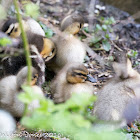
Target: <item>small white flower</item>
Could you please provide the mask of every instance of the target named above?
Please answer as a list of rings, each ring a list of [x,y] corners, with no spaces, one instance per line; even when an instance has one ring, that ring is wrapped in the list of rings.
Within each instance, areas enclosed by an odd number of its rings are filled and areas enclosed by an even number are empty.
[[[88,27],[89,26],[88,23],[84,23],[84,27]]]
[[[100,9],[102,7],[99,5],[94,6],[98,9]]]
[[[99,13],[99,10],[95,10],[94,13],[97,14]]]
[[[105,10],[107,8],[104,6],[102,6],[100,10]]]

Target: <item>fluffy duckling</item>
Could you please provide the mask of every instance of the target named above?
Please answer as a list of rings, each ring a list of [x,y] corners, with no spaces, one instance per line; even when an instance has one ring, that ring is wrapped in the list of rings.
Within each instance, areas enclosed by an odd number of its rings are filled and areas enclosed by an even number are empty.
[[[13,18],[9,18],[3,25],[2,27],[2,31],[9,35],[9,36],[13,38],[17,38],[21,35],[21,31],[19,26],[19,22],[18,24],[17,19]],[[29,19],[22,20],[22,21],[24,28],[25,31],[29,31],[33,33],[38,35],[45,36],[45,33],[39,24],[39,23],[34,20],[35,19],[27,18]]]
[[[52,48],[56,47],[52,45],[54,44],[49,40],[47,40],[44,42],[48,45],[47,48],[43,49],[45,50],[41,52],[41,55],[40,53],[36,47],[35,45],[29,45],[30,47],[32,62],[33,66],[38,70],[38,75],[39,73],[37,85],[40,86],[45,82],[45,65],[44,58],[45,60],[45,61],[49,61],[55,54],[55,49]],[[26,59],[24,54],[18,56],[14,56],[8,57],[3,59],[2,63],[3,67],[4,75],[12,75],[10,74],[14,75],[17,74],[18,71],[25,66],[26,66]]]
[[[11,117],[11,114],[4,110],[0,110],[0,127],[1,139],[3,137],[4,140],[6,136],[7,138],[9,133],[10,134],[14,133],[14,132],[16,128],[16,123],[13,117],[12,115]],[[6,135],[7,132],[7,137]]]
[[[24,26],[24,28],[27,34],[27,39],[28,37],[29,44],[31,44],[35,45],[37,49],[41,55],[45,60],[45,61],[49,61],[52,57],[53,58],[56,52],[56,49],[53,42],[49,39],[45,37],[44,38],[45,34],[43,30],[39,24],[34,20],[30,18],[26,20],[24,20],[22,21]],[[15,38],[20,38],[21,32],[19,25],[19,24],[16,19],[8,19],[4,24],[2,28],[2,31],[9,35],[10,37]],[[22,45],[22,42],[20,47],[22,47],[23,43]]]
[[[29,68],[25,67],[24,68],[20,70],[16,76],[13,75],[5,77],[6,78],[1,79],[0,84],[0,108],[4,109],[8,111],[15,117],[21,117],[23,115],[24,109],[24,104],[20,101],[18,100],[17,96],[22,90],[21,91],[21,86],[24,84],[26,84],[27,74],[27,69]],[[41,89],[37,86],[35,86],[35,84],[37,80],[36,75],[37,73],[36,68],[35,70],[32,66],[32,71],[33,79],[31,83],[31,85],[33,89],[34,92],[42,95],[43,97],[43,93]],[[37,107],[39,106],[39,102],[37,101],[34,102],[29,105],[29,109],[32,110]]]
[[[97,95],[97,100],[94,107],[93,114],[95,114],[100,120],[111,121],[117,121],[124,120],[125,122],[124,113],[124,112],[126,108],[130,102],[134,102],[134,99],[140,97],[139,90],[140,92],[140,75],[137,71],[132,68],[132,65],[130,61],[123,52],[121,52],[116,54],[116,58],[114,64],[113,62],[113,66],[115,73],[115,77],[113,78],[100,90],[99,91]]]
[[[64,66],[62,70],[60,71],[59,72],[56,77],[52,82],[51,84],[52,94],[53,99],[55,103],[59,103],[64,102],[70,98],[72,93],[82,93],[93,94],[93,87],[91,83],[87,81],[88,79],[88,71],[84,65],[80,63],[72,63]]]
[[[57,50],[55,58],[52,60],[51,64],[46,64],[53,70],[57,73],[65,64],[75,62],[79,62],[83,64],[86,53],[86,48],[82,42],[75,36],[80,30],[83,24],[84,24],[84,20],[83,20],[82,16],[76,13],[73,14],[68,16],[63,19],[61,23],[61,29],[62,33],[59,33],[61,34],[55,36],[53,39],[54,42]]]

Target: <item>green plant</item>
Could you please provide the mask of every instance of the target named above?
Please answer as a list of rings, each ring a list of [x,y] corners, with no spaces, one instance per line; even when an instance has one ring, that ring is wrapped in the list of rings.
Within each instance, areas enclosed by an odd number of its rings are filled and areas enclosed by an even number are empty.
[[[49,28],[41,22],[39,22],[40,26],[41,26],[45,33],[45,35],[47,38],[51,38],[54,34],[53,30]]]
[[[33,18],[37,19],[39,15],[40,11],[39,13],[39,6],[38,5],[31,2],[30,2],[26,4],[25,5],[24,7],[25,11],[26,15],[27,15]]]
[[[27,80],[27,84],[30,85],[31,79],[31,74],[32,76],[31,72],[31,68],[32,64],[30,56],[30,53],[29,46],[26,34],[23,27],[22,18],[19,12],[19,8],[18,5],[17,0],[14,0],[14,5],[17,12],[16,17],[17,15],[17,20],[18,20],[21,31],[21,34],[24,46],[24,50],[26,58],[26,60],[28,68]]]
[[[138,51],[132,50],[130,50],[127,55],[128,55],[129,58],[134,57],[132,58],[136,58],[138,55]]]
[[[12,44],[12,42],[9,38],[3,37],[5,38],[0,38],[0,46],[6,46]]]
[[[39,130],[46,131],[52,133],[61,134],[61,136],[56,135],[58,140],[65,136],[70,138],[72,140],[84,140],[88,138],[88,140],[96,139],[97,140],[113,140],[111,139],[118,140],[124,140],[124,135],[123,137],[120,133],[104,131],[98,132],[92,129],[92,124],[93,120],[95,123],[96,119],[87,111],[87,109],[92,109],[91,105],[90,107],[89,105],[93,103],[96,99],[95,96],[90,95],[87,93],[79,94],[73,93],[72,97],[64,103],[60,104],[54,104],[53,101],[52,101],[41,96],[36,95],[35,93],[31,93],[31,91],[30,87],[23,87],[25,93],[21,93],[18,98],[23,102],[28,104],[35,99],[38,99],[40,102],[40,107],[35,110],[34,111],[30,116],[24,116],[21,121],[21,122],[25,127],[29,129],[38,131]],[[55,135],[51,137],[56,138]]]
[[[113,17],[109,17],[111,18],[107,17],[107,18],[102,17],[98,19],[100,20],[98,21],[99,23],[95,25],[95,26],[92,33],[92,37],[90,41],[90,45],[94,45],[97,48],[101,48],[105,50],[105,51],[109,51],[111,49],[111,45],[110,41],[115,39],[114,36],[112,25],[116,22],[115,21]],[[88,31],[87,27],[83,29],[85,30],[84,31],[88,33]]]

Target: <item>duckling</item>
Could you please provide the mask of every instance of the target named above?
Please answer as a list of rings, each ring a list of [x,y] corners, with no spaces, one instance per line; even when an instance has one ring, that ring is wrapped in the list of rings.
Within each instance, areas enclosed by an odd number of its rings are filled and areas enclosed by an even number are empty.
[[[124,122],[126,121],[124,117],[124,112],[129,103],[134,101],[135,98],[139,98],[140,84],[140,74],[135,70],[132,67],[131,61],[126,57],[123,52],[121,52],[116,54],[115,62],[113,62],[113,66],[115,73],[115,77],[114,77],[100,90],[99,91],[97,95],[97,100],[94,107],[93,112],[93,114],[97,116],[100,120],[111,121],[118,121],[123,120]]]
[[[29,45],[31,52],[31,56],[33,65],[38,71],[38,80],[37,85],[40,86],[45,82],[45,61],[49,61],[50,59],[54,57],[55,53],[55,47],[54,45],[50,40],[46,39],[45,42],[45,46],[48,46],[44,48],[41,54],[35,45],[31,45],[31,44]],[[14,56],[8,57],[3,59],[2,62],[3,67],[4,75],[8,75],[12,74],[13,75],[17,74],[17,73],[22,67],[26,66],[26,59],[24,54],[22,54],[18,56]]]
[[[65,65],[62,70],[60,70],[56,76],[56,78],[51,82],[52,96],[53,99],[55,103],[59,103],[64,102],[70,98],[73,92],[74,93],[82,93],[93,94],[93,87],[91,83],[87,81],[88,79],[88,71],[84,65],[80,63],[70,63]]]
[[[10,18],[3,24],[2,29],[2,31],[9,35],[10,37],[14,38],[18,38],[21,34],[21,32],[18,21],[16,21],[18,20],[14,18]],[[38,35],[45,36],[45,33],[41,27],[38,22],[37,23],[34,19],[30,18],[29,18],[22,20],[22,21],[24,28],[25,31],[29,31],[33,33]]]
[[[27,37],[30,45],[31,44],[36,45],[36,47],[41,55],[45,60],[45,61],[49,61],[50,59],[54,57],[56,50],[53,42],[49,39],[45,37],[45,34],[43,30],[38,23],[34,20],[30,18],[26,20],[24,20],[22,21],[24,26],[24,28],[27,34]],[[21,32],[19,25],[19,22],[18,24],[17,19],[13,18],[11,20],[11,18],[7,20],[4,24],[2,28],[2,31],[9,35],[10,37],[15,38],[20,38]],[[21,43],[20,47],[22,48],[22,40]]]
[[[15,117],[21,117],[23,115],[24,109],[24,104],[20,101],[18,100],[17,96],[22,90],[21,91],[21,86],[24,84],[26,84],[27,74],[27,69],[29,68],[25,67],[21,69],[16,76],[12,75],[5,77],[0,81],[0,108],[4,109],[8,111]],[[37,75],[37,71],[36,69],[32,67],[32,72],[33,78],[31,84],[32,88],[34,92],[39,94],[43,96],[43,93],[41,89],[37,86],[35,86],[35,84],[37,80],[36,75]],[[39,106],[39,102],[35,101],[35,102],[33,101],[29,106],[30,110],[34,110],[32,109],[35,108]]]
[[[86,49],[83,43],[75,36],[80,30],[84,22],[84,21],[81,15],[77,14],[78,13],[74,13],[71,15],[67,16],[62,20],[61,25],[61,31],[63,32],[55,36],[52,39],[55,44],[57,50],[55,58],[53,59],[51,63],[49,61],[49,64],[46,63],[47,66],[51,67],[52,70],[57,73],[65,64],[74,62],[78,62],[83,63],[86,55]]]
[[[8,137],[8,135],[13,133],[15,131],[16,127],[16,123],[12,115],[8,112],[4,110],[1,110],[0,108],[0,128],[1,138],[2,140],[2,136],[4,140],[5,138],[4,137]],[[7,132],[7,136],[6,135]]]
[[[86,55],[86,51],[92,58],[95,58],[102,66],[104,65],[100,57],[87,45],[81,41],[76,37],[76,35],[80,30],[82,27],[84,23],[84,21],[83,17],[79,14],[75,12],[75,13],[72,14],[65,17],[62,21],[60,26],[60,30],[63,32],[59,32],[58,35],[54,36],[52,39],[55,44],[57,50],[56,52],[56,56],[50,61],[45,64],[50,68],[56,73],[63,68],[63,66],[67,64],[67,63],[78,62],[83,63]]]

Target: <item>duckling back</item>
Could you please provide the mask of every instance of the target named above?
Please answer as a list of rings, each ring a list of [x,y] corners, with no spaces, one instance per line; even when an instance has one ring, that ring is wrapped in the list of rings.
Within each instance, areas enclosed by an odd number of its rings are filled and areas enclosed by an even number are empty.
[[[76,62],[83,63],[84,61],[85,56],[86,54],[86,50],[83,43],[78,39],[72,35],[63,34],[65,35],[63,37],[59,37],[58,39],[58,43],[56,45],[57,49],[56,58],[56,64],[61,67],[63,67],[65,64],[70,63]]]
[[[99,91],[97,95],[97,100],[95,104],[93,113],[100,119],[103,120],[109,121],[111,120],[116,121],[124,119],[124,118],[123,114],[129,102],[133,102],[134,99],[140,97],[140,92],[139,94],[140,88],[140,74],[132,68],[132,67],[131,63],[129,59],[125,59],[123,62],[124,67],[122,69],[122,63],[119,61],[115,62],[113,65],[114,69],[116,73],[115,77],[113,78],[100,90]],[[123,55],[124,59],[126,56],[124,57]]]
[[[135,98],[135,95],[129,91],[129,88],[125,87],[125,86],[124,82],[121,82],[111,81],[106,85],[98,92],[97,96],[97,100],[94,107],[94,113],[100,120],[111,121],[118,121],[123,119],[123,112],[128,103],[134,98]]]

